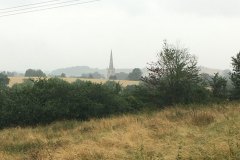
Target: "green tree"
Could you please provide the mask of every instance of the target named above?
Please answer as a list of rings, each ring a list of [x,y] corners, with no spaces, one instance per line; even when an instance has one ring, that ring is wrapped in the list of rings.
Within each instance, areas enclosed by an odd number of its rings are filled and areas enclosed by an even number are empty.
[[[197,66],[197,61],[195,57],[190,54],[186,48],[180,48],[176,46],[169,44],[165,41],[164,42],[162,51],[158,54],[158,58],[157,62],[150,63],[150,66],[148,67],[149,75],[143,78],[143,80],[148,86],[152,93],[151,97],[155,97],[155,101],[159,104],[188,103],[202,101],[207,98],[208,94],[206,89],[201,85],[199,75],[199,70]]]
[[[212,89],[213,96],[217,98],[226,98],[227,94],[227,90],[226,89],[227,85],[227,81],[226,78],[225,78],[221,76],[219,76],[219,73],[215,73],[214,76],[210,82],[210,85]]]
[[[137,68],[133,69],[133,70],[130,74],[129,72],[128,78],[129,80],[133,80],[137,81],[141,79],[142,75],[142,73],[141,69]]]
[[[26,77],[46,77],[46,74],[41,70],[28,69],[27,71],[26,69],[25,76]]]
[[[210,83],[212,80],[213,76],[206,73],[201,73],[199,76],[204,86],[205,84],[206,87],[210,87]]]
[[[64,73],[63,73],[59,76],[62,78],[66,78],[66,74]]]
[[[117,79],[116,75],[113,75],[109,77],[109,80],[117,80]]]
[[[122,86],[121,85],[119,82],[112,81],[108,81],[102,85],[111,91],[116,94],[120,94],[122,90]]]
[[[122,72],[118,73],[116,73],[117,80],[128,80],[128,76],[129,74]]]
[[[232,93],[232,97],[230,98],[235,99],[240,99],[240,52],[235,56],[237,57],[232,57],[232,61],[233,71],[231,74],[231,78],[234,88]]]
[[[0,85],[3,86],[7,86],[8,85],[10,80],[6,74],[0,73]]]

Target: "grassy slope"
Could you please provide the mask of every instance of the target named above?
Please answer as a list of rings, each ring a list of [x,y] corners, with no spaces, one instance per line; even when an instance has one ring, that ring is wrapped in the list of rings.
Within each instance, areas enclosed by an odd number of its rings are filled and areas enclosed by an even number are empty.
[[[45,127],[44,126],[33,128],[17,128],[7,129],[0,131],[0,160],[21,159],[50,159],[72,160],[103,159],[165,159],[214,159],[218,160],[225,159],[240,159],[240,104],[231,104],[229,105],[222,105],[193,109],[178,107],[163,110],[158,112],[133,115],[129,115],[98,120],[92,120],[88,122],[80,122],[74,121],[58,122]]]

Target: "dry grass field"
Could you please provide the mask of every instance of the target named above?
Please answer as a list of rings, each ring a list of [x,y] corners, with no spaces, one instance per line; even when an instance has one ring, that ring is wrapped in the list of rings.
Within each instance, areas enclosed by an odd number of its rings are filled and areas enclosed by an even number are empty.
[[[94,83],[103,83],[107,82],[107,80],[101,79],[92,79],[76,78],[61,78],[64,80],[71,83],[77,80],[77,79],[85,81],[90,81]],[[10,79],[9,86],[13,86],[14,84],[21,83],[26,79],[29,79],[25,77],[10,77]],[[116,82],[118,82],[124,86],[131,85],[138,85],[139,83],[139,81],[135,81],[121,80],[116,80]]]
[[[33,128],[13,128],[5,129],[0,131],[0,159],[3,160],[94,160],[164,160],[178,160],[182,159],[197,160],[240,160],[240,103],[234,103],[226,105],[198,106],[194,110],[191,106],[185,107],[181,106],[165,109],[161,111],[140,113],[136,115],[127,115],[103,119],[93,119],[87,122],[69,121],[56,122],[48,126],[40,126]]]

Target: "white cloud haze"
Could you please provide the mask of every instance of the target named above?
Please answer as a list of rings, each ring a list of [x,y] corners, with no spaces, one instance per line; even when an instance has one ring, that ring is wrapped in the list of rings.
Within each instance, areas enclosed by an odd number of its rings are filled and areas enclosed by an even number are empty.
[[[45,70],[52,70],[60,67],[77,66],[85,65],[93,67],[106,68],[108,65],[110,50],[113,49],[115,65],[118,68],[122,68],[145,67],[148,62],[156,60],[156,55],[161,49],[163,40],[166,39],[170,42],[180,41],[194,54],[198,57],[199,65],[221,69],[230,68],[231,57],[237,54],[240,49],[240,2],[236,0],[160,0],[102,0],[102,1],[94,3],[38,12],[0,18],[0,70],[12,70],[23,71],[29,68],[39,68]],[[9,7],[24,4],[42,2],[34,0],[19,0],[3,1],[0,1],[0,8]]]

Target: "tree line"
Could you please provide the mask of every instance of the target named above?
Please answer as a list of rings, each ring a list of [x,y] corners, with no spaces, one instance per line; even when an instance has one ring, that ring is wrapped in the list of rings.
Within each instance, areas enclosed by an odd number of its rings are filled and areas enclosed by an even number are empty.
[[[200,70],[197,66],[197,61],[196,57],[190,54],[186,48],[180,48],[171,44],[169,44],[165,41],[163,45],[163,49],[158,55],[158,60],[149,64],[148,70],[150,72],[148,76],[142,78],[143,81],[146,88],[151,88],[152,99],[157,105],[176,104],[180,103],[185,104],[194,103],[215,101],[230,100],[235,100],[240,98],[239,90],[240,82],[239,84],[240,76],[240,53],[238,53],[236,57],[232,57],[232,61],[233,71],[229,73],[230,79],[221,76],[217,72],[213,77],[209,77],[204,74],[199,73]],[[227,86],[229,80],[232,88]]]
[[[124,72],[116,73],[114,76],[110,77],[110,80],[127,80],[138,81],[140,80],[143,73],[142,73],[141,69],[137,68],[134,68],[129,74]],[[33,69],[27,69],[24,75],[26,77],[45,77],[47,76],[42,70],[38,69],[37,70]],[[105,78],[104,75],[97,73],[99,72],[93,72],[95,73],[81,74],[83,75],[79,78],[97,79],[103,79]],[[64,78],[68,76],[64,73],[63,73],[60,75],[55,77],[59,77]],[[9,76],[11,76],[12,75],[6,74]],[[9,72],[8,72],[6,73],[11,73]],[[14,76],[13,73],[12,76]]]
[[[199,73],[196,57],[190,54],[186,48],[181,48],[177,46],[170,44],[165,41],[163,45],[162,51],[158,54],[156,62],[150,63],[148,67],[149,75],[142,77],[140,85],[136,85],[124,87],[120,84],[113,81],[109,81],[103,84],[97,84],[90,82],[86,82],[78,80],[73,83],[69,83],[63,80],[56,78],[52,78],[48,79],[43,77],[36,80],[30,79],[21,84],[16,84],[12,87],[8,87],[9,80],[6,74],[0,74],[0,128],[14,126],[19,126],[45,124],[53,122],[53,121],[74,119],[79,120],[87,120],[91,118],[95,118],[106,117],[112,115],[137,112],[145,108],[155,107],[156,108],[163,108],[167,106],[176,104],[207,103],[235,100],[240,100],[240,52],[232,59],[232,64],[233,70],[229,75],[229,79],[221,76],[217,73],[211,77]]]

